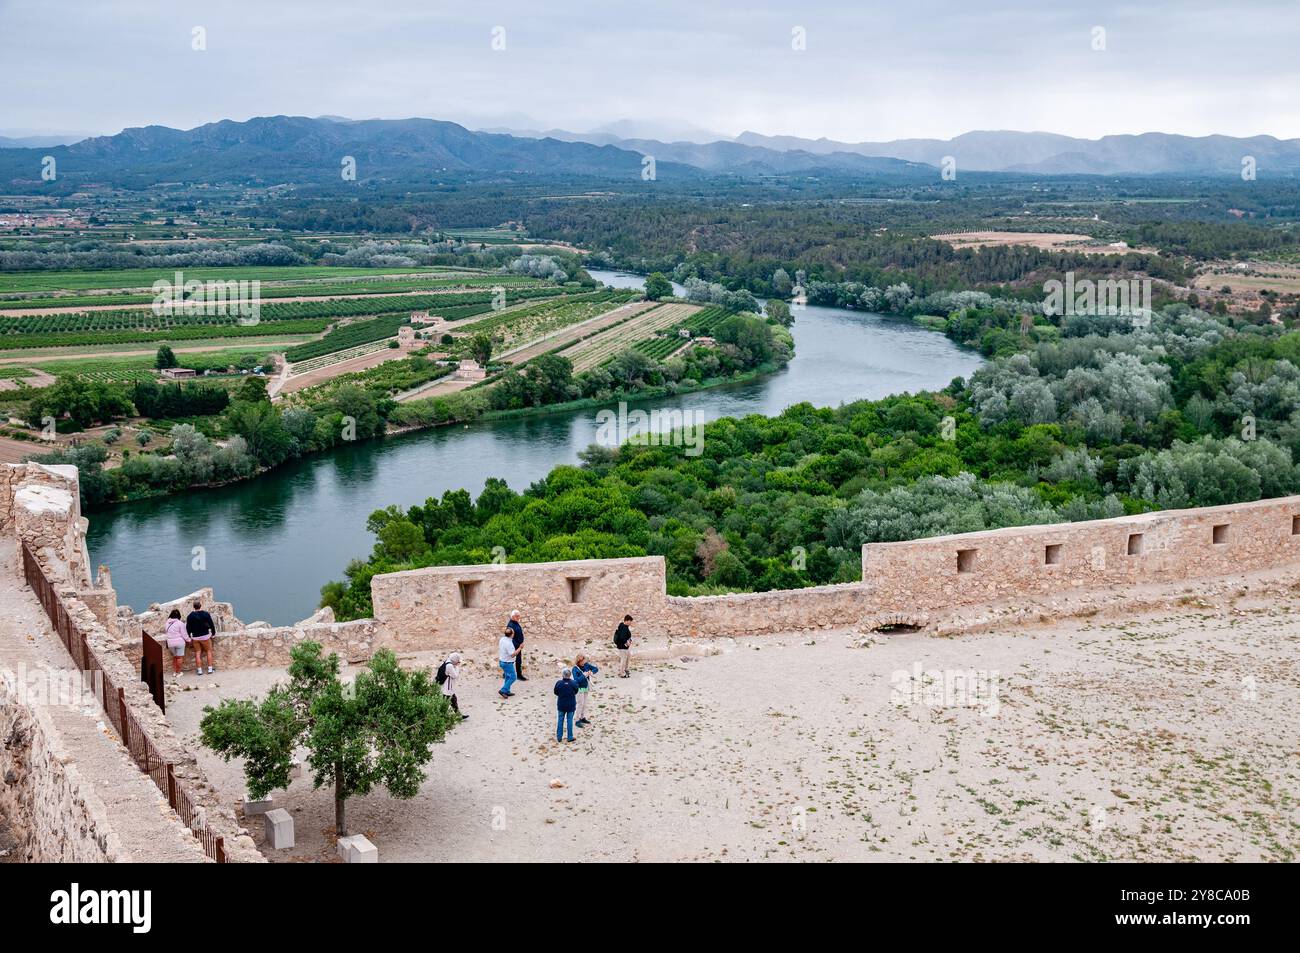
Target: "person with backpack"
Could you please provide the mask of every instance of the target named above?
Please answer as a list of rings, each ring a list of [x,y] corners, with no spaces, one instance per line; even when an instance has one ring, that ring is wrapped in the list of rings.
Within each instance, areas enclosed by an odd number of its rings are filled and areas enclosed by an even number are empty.
[[[557,719],[556,736],[557,742],[563,742],[562,731],[567,721],[567,741],[571,744],[574,740],[574,714],[576,707],[577,686],[573,680],[571,670],[565,667],[562,674],[562,678],[554,685],[554,693],[557,698]]]
[[[614,637],[614,643],[618,653],[620,669],[618,677],[629,678],[630,646],[632,639],[632,634],[630,626],[633,621],[632,615],[625,615],[623,621],[618,625]]]
[[[528,681],[523,672],[522,663],[522,646],[525,640],[520,620],[521,613],[517,610],[512,612],[507,627],[511,630],[513,644],[516,651],[514,662],[517,681]]]
[[[202,676],[203,672],[202,660],[204,646],[207,650],[208,665],[207,674],[215,674],[212,639],[216,632],[215,625],[210,613],[202,609],[201,602],[196,599],[193,603],[193,611],[188,614],[185,621],[185,628],[195,649],[196,661],[196,675]]]
[[[182,621],[179,609],[172,609],[166,624],[165,637],[167,646],[172,656],[173,670],[173,683],[177,680],[182,670],[183,661],[190,638]]]
[[[458,682],[461,672],[461,653],[453,652],[440,665],[435,676],[435,681],[442,686],[442,694],[449,699],[450,706],[464,721],[468,716],[460,711],[458,704],[457,692]]]
[[[589,698],[591,683],[589,676],[598,673],[599,669],[593,664],[587,661],[586,656],[580,653],[576,657],[572,672],[577,691],[575,715],[575,724],[580,727],[586,727],[589,723],[585,715]]]

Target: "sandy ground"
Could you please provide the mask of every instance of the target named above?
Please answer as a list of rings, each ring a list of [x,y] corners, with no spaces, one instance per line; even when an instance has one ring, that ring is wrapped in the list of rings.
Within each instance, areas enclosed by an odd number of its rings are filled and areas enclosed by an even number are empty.
[[[84,360],[98,358],[133,357],[153,356],[157,354],[158,344],[138,349],[118,350],[89,350],[65,349],[62,353],[56,350],[35,350],[23,356],[0,358],[0,364],[8,365],[65,360]],[[274,336],[263,338],[231,338],[231,343],[190,347],[179,344],[172,347],[174,354],[199,353],[234,350],[252,350],[271,347],[282,344],[291,345],[303,343],[321,335],[301,335],[285,338]]]
[[[445,396],[469,388],[480,381],[474,380],[457,378],[453,376],[447,376],[419,386],[411,390],[400,393],[393,398],[397,402],[403,402],[440,396]]]
[[[593,723],[573,745],[555,743],[552,681],[558,661],[529,642],[528,680],[508,702],[498,698],[492,645],[473,647],[474,668],[460,694],[468,718],[437,746],[419,797],[401,802],[380,791],[349,803],[350,827],[374,840],[384,861],[732,860],[1081,861],[1295,861],[1300,838],[1300,607],[1295,598],[1219,605],[1194,602],[1177,612],[1136,616],[1119,624],[1088,619],[948,639],[915,632],[866,634],[842,631],[725,641],[720,656],[637,664],[627,681],[601,674],[595,689]],[[169,701],[169,714],[186,740],[195,744],[202,705],[261,693],[283,674],[277,670],[244,670],[198,679],[187,673]],[[311,787],[310,773],[274,798],[295,816],[298,846],[273,860],[333,859],[332,797]],[[919,667],[926,672],[987,672],[983,693],[916,697],[895,677]],[[235,802],[243,793],[242,770],[205,752],[200,757],[213,782]],[[438,656],[410,656],[409,665],[436,665]]]
[[[1300,293],[1300,265],[1278,262],[1248,261],[1249,270],[1239,270],[1233,267],[1236,263],[1228,261],[1216,261],[1211,263],[1205,271],[1195,277],[1192,283],[1197,290],[1210,290],[1217,291],[1225,285],[1230,286],[1236,294],[1244,292],[1253,297],[1263,290],[1271,290],[1283,295]]]
[[[44,387],[54,383],[56,379],[55,376],[36,368],[28,368],[29,373],[23,378],[0,378],[0,391],[11,390],[18,390],[22,384],[33,388]]]

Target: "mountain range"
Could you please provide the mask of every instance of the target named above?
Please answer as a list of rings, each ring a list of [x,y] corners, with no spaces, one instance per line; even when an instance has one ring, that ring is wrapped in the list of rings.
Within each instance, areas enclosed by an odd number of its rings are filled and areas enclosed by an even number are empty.
[[[958,170],[1053,175],[1081,174],[1120,175],[1180,174],[1185,175],[1239,175],[1245,155],[1255,158],[1258,170],[1289,174],[1300,173],[1300,139],[1281,140],[1271,136],[1237,137],[1217,135],[1198,137],[1153,132],[1136,135],[1113,135],[1091,140],[1044,132],[974,131],[948,139],[906,139],[876,142],[855,142],[768,135],[747,131],[733,138],[703,144],[692,140],[667,142],[619,137],[603,130],[581,134],[549,129],[544,135],[567,141],[584,141],[644,152],[707,169],[716,168],[734,154],[723,146],[743,145],[800,156],[799,165],[809,165],[819,156],[836,168],[850,167],[848,156],[888,158],[941,167],[947,157],[954,157]],[[516,136],[543,135],[523,130],[512,130]]]
[[[98,182],[139,188],[163,182],[247,183],[263,185],[340,183],[347,156],[354,160],[356,180],[415,184],[477,177],[574,176],[617,181],[641,180],[652,156],[656,180],[686,182],[723,174],[745,177],[802,175],[890,178],[903,182],[933,182],[946,157],[953,156],[958,170],[1049,175],[1072,174],[1141,174],[1238,175],[1245,156],[1253,156],[1260,174],[1300,174],[1300,140],[1280,140],[1273,137],[1194,137],[1157,133],[1086,140],[1048,133],[972,132],[948,140],[922,139],[851,143],[752,133],[706,143],[618,137],[617,132],[645,126],[619,122],[583,136],[556,130],[547,135],[473,131],[455,123],[421,118],[394,120],[275,116],[239,121],[224,120],[185,130],[150,125],[64,145],[0,149],[0,188],[40,189],[43,157],[52,155],[64,186]]]

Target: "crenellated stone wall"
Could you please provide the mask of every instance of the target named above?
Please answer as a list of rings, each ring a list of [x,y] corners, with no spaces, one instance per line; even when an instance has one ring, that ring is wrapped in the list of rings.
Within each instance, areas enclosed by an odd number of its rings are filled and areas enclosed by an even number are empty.
[[[986,604],[1010,599],[1163,584],[1275,568],[1300,562],[1300,496],[1221,506],[1167,511],[1095,521],[1010,528],[863,547],[863,577],[875,604],[884,610],[929,612],[953,607]]]
[[[1162,512],[1088,522],[1034,526],[863,546],[863,582],[792,590],[685,598],[666,595],[666,567],[662,557],[496,565],[436,567],[374,576],[372,590],[378,643],[409,649],[462,647],[493,642],[513,609],[521,610],[529,634],[550,640],[607,639],[625,613],[635,616],[639,636],[696,637],[734,636],[844,626],[925,625],[937,614],[963,607],[1026,598],[1162,584],[1300,564],[1300,496],[1225,506]]]

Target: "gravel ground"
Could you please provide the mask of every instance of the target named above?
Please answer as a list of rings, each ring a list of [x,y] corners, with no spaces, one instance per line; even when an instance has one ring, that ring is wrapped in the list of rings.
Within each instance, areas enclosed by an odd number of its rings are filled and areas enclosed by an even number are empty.
[[[732,860],[1101,861],[1294,861],[1300,841],[1300,616],[1296,599],[1212,604],[1190,597],[1179,610],[1116,621],[1082,620],[950,638],[911,632],[865,634],[839,631],[727,641],[721,655],[638,664],[630,680],[599,676],[592,724],[573,745],[555,743],[552,680],[560,660],[534,650],[525,668],[533,675],[508,702],[497,698],[493,645],[468,647],[475,664],[460,693],[468,719],[437,746],[419,797],[401,802],[380,791],[348,803],[350,827],[378,844],[382,861]],[[261,693],[284,673],[264,669],[221,672],[213,679],[184,675],[168,712],[186,740],[195,744],[202,705]],[[333,806],[329,791],[313,791],[309,774],[274,799],[295,816],[297,846],[273,860],[333,860]],[[201,753],[211,780],[235,802],[243,792],[242,768]],[[948,672],[983,672],[971,693],[936,691]],[[939,680],[912,693],[908,676],[918,667]],[[434,666],[440,657],[410,656],[406,664]]]

